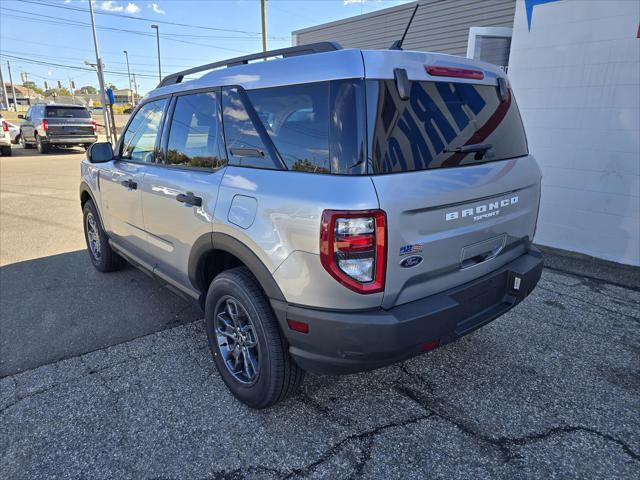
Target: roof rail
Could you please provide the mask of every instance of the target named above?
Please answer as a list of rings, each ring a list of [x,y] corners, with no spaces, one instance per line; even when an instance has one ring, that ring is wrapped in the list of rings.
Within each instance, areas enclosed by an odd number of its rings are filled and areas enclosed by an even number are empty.
[[[301,45],[247,55],[233,58],[200,66],[185,70],[169,75],[162,79],[158,86],[159,87],[180,83],[182,82],[185,76],[221,67],[231,67],[249,63],[249,61],[263,59],[276,56],[290,57],[318,53],[333,51],[342,49],[341,45],[336,42],[319,42],[314,44]]]

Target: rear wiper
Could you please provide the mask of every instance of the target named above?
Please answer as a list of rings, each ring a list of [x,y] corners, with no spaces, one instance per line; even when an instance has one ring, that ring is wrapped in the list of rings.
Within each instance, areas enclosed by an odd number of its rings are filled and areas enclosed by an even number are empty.
[[[461,153],[465,154],[475,152],[475,160],[480,160],[483,158],[487,151],[493,148],[491,144],[487,143],[480,143],[476,144],[471,144],[451,149],[445,149],[444,152],[447,153]]]
[[[477,144],[473,144],[465,145],[452,149],[445,149],[444,152],[451,153],[460,153],[481,152],[485,152],[493,147],[492,145],[487,143],[479,143]]]

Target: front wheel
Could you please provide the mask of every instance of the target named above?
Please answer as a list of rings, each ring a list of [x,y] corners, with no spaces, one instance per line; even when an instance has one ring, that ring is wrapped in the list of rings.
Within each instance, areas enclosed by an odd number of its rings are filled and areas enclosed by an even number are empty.
[[[10,145],[8,146],[1,146],[0,149],[0,154],[3,156],[11,156],[12,154],[12,150]]]
[[[293,360],[288,352],[288,345],[282,334],[266,297],[252,274],[244,266],[222,272],[211,283],[206,298],[205,313],[208,341],[217,369],[226,385],[234,396],[250,407],[258,409],[269,407],[281,401],[296,391],[303,381],[304,372]]]
[[[109,244],[106,234],[101,225],[97,210],[92,200],[88,200],[83,207],[83,219],[85,238],[90,258],[95,268],[102,272],[109,272],[119,270],[126,264],[125,260],[114,251]]]
[[[18,137],[18,142],[21,147],[25,149],[30,149],[32,148],[31,144],[28,144],[25,139],[25,138],[21,131]]]

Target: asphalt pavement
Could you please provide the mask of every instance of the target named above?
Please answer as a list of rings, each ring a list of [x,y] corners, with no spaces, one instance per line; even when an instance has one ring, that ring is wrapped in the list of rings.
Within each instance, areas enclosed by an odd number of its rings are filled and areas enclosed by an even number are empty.
[[[95,275],[83,249],[79,208],[76,202],[79,155],[36,156],[0,158],[1,199],[0,338],[2,369],[9,359],[11,373],[0,379],[0,478],[196,478],[200,479],[353,478],[415,479],[431,478],[639,478],[640,467],[640,287],[636,270],[553,251],[538,288],[514,310],[463,339],[401,364],[367,373],[338,377],[308,375],[299,394],[267,411],[253,411],[238,403],[226,390],[210,358],[200,312],[132,268],[114,275]],[[38,348],[50,352],[26,366],[24,358],[39,354]],[[114,334],[139,323],[142,327],[118,337]],[[19,210],[33,198],[37,208]],[[29,239],[35,235],[45,239],[43,246]],[[27,349],[26,338],[36,336]]]
[[[197,306],[178,297],[132,267],[119,272],[105,275],[95,271],[87,257],[79,198],[80,161],[85,155],[81,149],[61,150],[43,156],[33,149],[13,148],[13,156],[0,158],[0,377],[88,352],[200,318],[201,312]]]

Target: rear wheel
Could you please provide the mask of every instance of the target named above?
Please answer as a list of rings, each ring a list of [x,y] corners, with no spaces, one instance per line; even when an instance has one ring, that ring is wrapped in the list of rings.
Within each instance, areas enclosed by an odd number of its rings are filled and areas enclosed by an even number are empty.
[[[86,243],[90,258],[95,268],[102,272],[109,272],[119,270],[125,265],[126,261],[113,250],[109,244],[107,236],[103,229],[95,206],[92,200],[88,200],[83,207],[84,230]]]
[[[206,298],[205,313],[208,341],[218,372],[233,395],[248,406],[259,409],[271,406],[286,398],[298,389],[304,379],[304,371],[298,367],[288,353],[288,345],[281,332],[267,299],[259,285],[245,266],[225,271],[217,276],[210,285]]]
[[[42,140],[40,136],[36,134],[35,136],[36,142],[36,146],[39,153],[44,154],[48,153],[50,150],[50,145]]]
[[[11,156],[12,154],[12,150],[10,145],[8,146],[1,146],[0,149],[0,154],[3,156]]]

